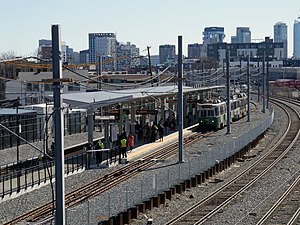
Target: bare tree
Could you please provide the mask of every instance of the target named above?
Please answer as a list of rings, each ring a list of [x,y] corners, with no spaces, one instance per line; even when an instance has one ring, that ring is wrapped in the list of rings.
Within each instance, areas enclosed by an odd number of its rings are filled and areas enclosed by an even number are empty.
[[[0,54],[0,60],[5,60],[15,58],[17,57],[17,53],[15,51],[11,50]]]

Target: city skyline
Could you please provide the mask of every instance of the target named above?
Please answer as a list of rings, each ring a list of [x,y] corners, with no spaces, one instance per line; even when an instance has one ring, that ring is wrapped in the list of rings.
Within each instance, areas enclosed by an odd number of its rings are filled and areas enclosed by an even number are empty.
[[[289,1],[289,6],[282,2],[267,2],[254,0],[249,2],[246,7],[237,0],[231,0],[231,4],[211,2],[200,2],[196,0],[187,1],[183,3],[178,0],[166,0],[162,1],[154,0],[150,3],[136,0],[103,2],[92,0],[82,2],[76,0],[71,3],[57,0],[39,3],[33,0],[23,1],[12,0],[1,4],[6,9],[0,14],[1,21],[8,21],[3,24],[3,31],[0,40],[0,53],[12,51],[19,55],[32,55],[37,49],[39,39],[51,39],[51,24],[60,24],[62,40],[76,51],[88,49],[88,33],[102,33],[111,32],[117,34],[117,40],[125,43],[129,41],[139,47],[141,55],[147,55],[147,46],[151,46],[151,55],[159,54],[159,45],[171,44],[177,46],[177,35],[183,35],[184,52],[187,56],[187,44],[202,43],[202,33],[205,27],[217,26],[225,28],[225,42],[231,43],[230,37],[236,35],[236,27],[250,27],[252,39],[263,39],[267,36],[273,38],[273,26],[280,20],[288,25],[288,57],[293,55],[293,25],[300,13],[300,7],[295,0]]]

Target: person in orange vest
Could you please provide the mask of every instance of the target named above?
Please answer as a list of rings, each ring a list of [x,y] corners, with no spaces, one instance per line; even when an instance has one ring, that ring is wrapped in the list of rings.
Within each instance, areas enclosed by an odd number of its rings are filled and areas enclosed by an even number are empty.
[[[128,145],[130,149],[129,148],[130,152],[131,152],[134,146],[134,137],[131,132],[128,136]]]

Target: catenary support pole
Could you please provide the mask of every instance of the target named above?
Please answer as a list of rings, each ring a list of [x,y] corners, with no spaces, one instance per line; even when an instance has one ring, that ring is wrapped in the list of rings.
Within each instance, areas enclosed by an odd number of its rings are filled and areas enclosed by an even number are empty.
[[[182,82],[183,74],[182,76],[183,70],[182,57],[182,36],[178,36],[178,114],[177,112],[178,118],[178,128],[179,136],[178,134],[179,152],[179,157],[178,162],[181,163],[183,162],[183,91]]]
[[[55,135],[54,139],[55,143],[55,179],[56,205],[55,224],[65,225],[65,196],[64,173],[64,145],[63,134],[64,122],[63,118],[62,109],[61,84],[59,80],[62,78],[62,73],[61,50],[61,42],[60,25],[52,25],[52,51],[53,81],[54,109]]]
[[[149,71],[151,78],[151,85],[153,88],[153,81],[152,68],[151,61],[150,48],[152,47],[148,46],[147,47],[148,57],[149,67]]]
[[[247,91],[248,103],[247,101],[248,105],[247,120],[249,122],[251,121],[250,114],[251,110],[250,105],[250,98],[251,100],[250,91],[250,55],[248,55],[247,58]]]
[[[266,106],[266,102],[265,99],[266,101],[265,91],[266,93],[265,88],[266,90],[265,85],[266,87],[265,82],[265,51],[264,49],[263,55],[262,70],[263,68],[262,81],[262,90],[263,104],[263,108],[262,112],[265,113]]]
[[[269,93],[270,95],[269,88],[269,58],[267,54],[267,61],[266,76],[266,93],[267,91],[266,95],[267,99],[266,106],[266,108],[269,108],[269,97],[270,99]]]
[[[226,120],[227,124],[227,133],[225,134],[230,134],[231,132],[230,121],[231,117],[230,112],[231,107],[230,104],[230,50],[227,49],[226,52],[226,87],[227,99],[226,106],[227,116]]]

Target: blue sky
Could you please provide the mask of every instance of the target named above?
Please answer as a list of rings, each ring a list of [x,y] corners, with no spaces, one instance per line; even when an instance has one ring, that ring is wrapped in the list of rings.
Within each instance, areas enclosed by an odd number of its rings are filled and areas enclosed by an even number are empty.
[[[221,0],[208,1],[194,0],[153,0],[149,1],[141,0],[68,0],[11,0],[1,2],[0,22],[1,20],[0,53],[14,51],[19,55],[30,55],[38,48],[38,39],[51,39],[51,24],[61,24],[62,40],[76,51],[88,49],[88,33],[97,32],[117,32],[117,41],[124,42],[129,41],[139,47],[141,55],[146,55],[146,47],[151,45],[151,54],[158,54],[158,46],[165,44],[177,44],[177,36],[182,34],[184,43],[184,55],[187,51],[187,43],[202,43],[202,32],[205,27],[212,26],[224,26],[226,36],[225,41],[230,41],[230,37],[234,35],[238,26],[245,26],[250,27],[253,39],[262,39],[266,36],[273,36],[273,27],[276,22],[283,21],[288,25],[289,55],[292,55],[293,43],[293,22],[300,14],[300,5],[299,0],[280,1],[276,0],[271,1],[255,0],[250,1],[232,0],[227,1]]]

